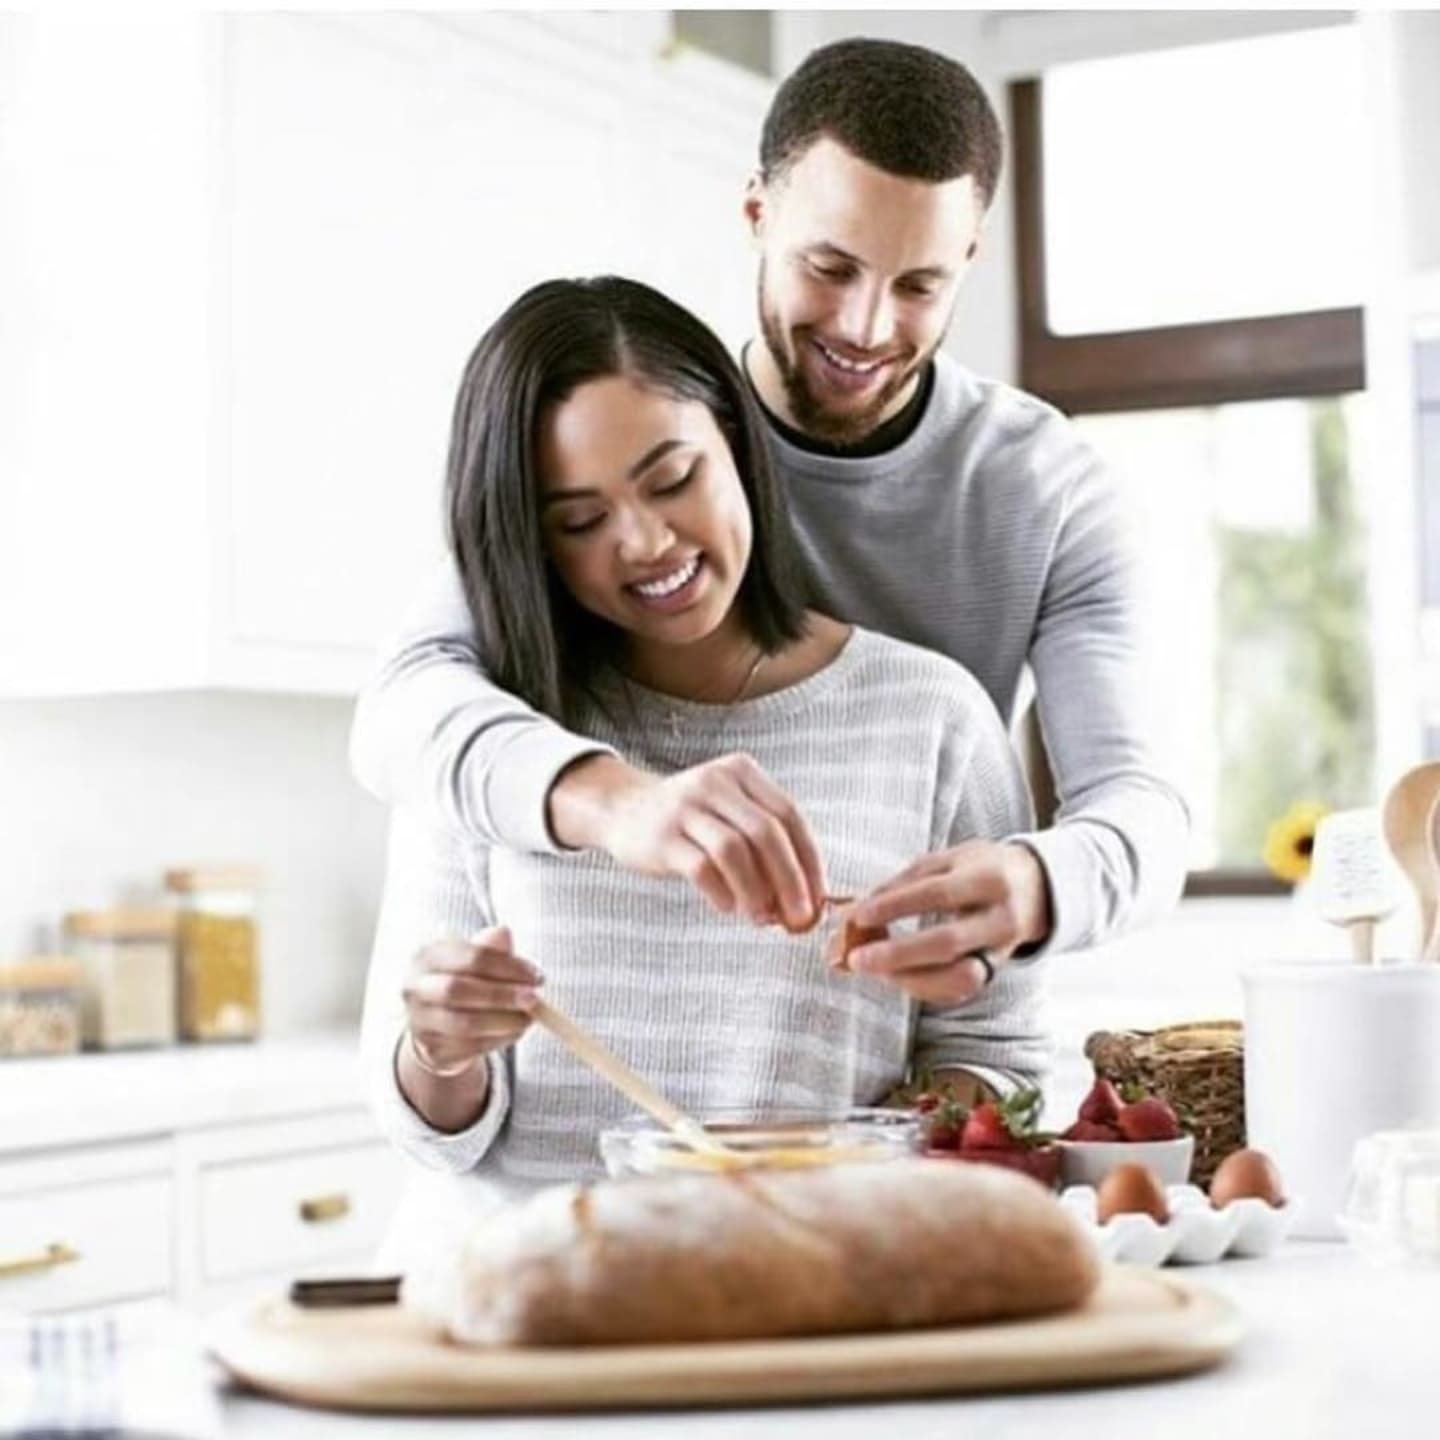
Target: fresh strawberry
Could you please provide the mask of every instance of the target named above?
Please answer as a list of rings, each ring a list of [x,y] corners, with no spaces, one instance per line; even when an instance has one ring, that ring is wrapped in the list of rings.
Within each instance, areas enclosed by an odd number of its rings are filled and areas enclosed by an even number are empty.
[[[952,1099],[943,1099],[927,1115],[924,1124],[924,1136],[926,1144],[932,1150],[955,1150],[959,1148],[962,1134],[967,1123],[969,1113],[965,1107]]]
[[[956,1158],[972,1163],[990,1164],[1025,1174],[1052,1190],[1058,1187],[1060,1168],[1060,1151],[1055,1145],[1043,1145],[1036,1148],[1013,1147],[1002,1149],[998,1148],[966,1147],[957,1152]]]
[[[1058,1137],[1067,1141],[1094,1142],[1118,1142],[1123,1138],[1118,1129],[1112,1125],[1079,1119]]]
[[[1114,1125],[1123,1107],[1121,1096],[1111,1081],[1097,1075],[1093,1085],[1078,1108],[1077,1120],[1110,1126]]]
[[[1019,1148],[999,1105],[985,1102],[974,1109],[965,1123],[961,1139],[961,1149],[1010,1149]]]
[[[942,1102],[942,1096],[933,1091],[926,1091],[917,1096],[912,1103],[912,1108],[919,1114],[929,1113],[939,1107]]]
[[[1031,1148],[1054,1138],[1037,1130],[1038,1121],[1044,1098],[1038,1089],[1026,1089],[1004,1099],[979,1105],[972,1112],[962,1135],[961,1148],[985,1148],[1006,1149]]]
[[[1116,1125],[1123,1138],[1130,1141],[1160,1141],[1178,1139],[1181,1132],[1175,1112],[1165,1101],[1154,1096],[1124,1106],[1121,1110]]]

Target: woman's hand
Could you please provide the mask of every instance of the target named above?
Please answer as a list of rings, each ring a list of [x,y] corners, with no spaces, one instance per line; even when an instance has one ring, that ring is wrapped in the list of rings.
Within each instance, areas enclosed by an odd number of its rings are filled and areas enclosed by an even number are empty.
[[[646,874],[678,876],[693,884],[718,911],[743,914],[761,925],[778,921],[797,931],[815,924],[825,890],[822,861],[813,834],[794,803],[751,757],[734,753],[665,777],[652,776],[610,756],[585,757],[563,773],[551,791],[549,812],[553,832],[562,843],[602,849],[624,867]]]
[[[503,927],[484,930],[472,943],[449,938],[426,945],[415,955],[403,991],[410,1035],[421,1069],[438,1079],[436,1072],[461,1073],[486,1054],[515,1042],[527,1030],[542,975],[531,964],[515,955],[509,930]]]

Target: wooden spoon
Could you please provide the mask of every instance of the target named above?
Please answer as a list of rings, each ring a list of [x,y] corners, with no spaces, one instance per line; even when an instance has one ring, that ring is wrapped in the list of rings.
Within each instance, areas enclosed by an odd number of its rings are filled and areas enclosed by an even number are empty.
[[[1437,868],[1430,836],[1430,815],[1440,793],[1440,762],[1428,762],[1407,770],[1389,790],[1383,808],[1383,828],[1389,848],[1413,887],[1420,907],[1420,954],[1425,954],[1436,926],[1437,899],[1440,895],[1440,873]]]
[[[1431,881],[1436,893],[1440,893],[1440,794],[1438,794],[1428,813],[1426,829],[1427,847],[1431,870]],[[1436,905],[1430,929],[1421,935],[1421,961],[1429,963],[1440,963],[1440,905]]]
[[[665,1126],[690,1149],[737,1160],[741,1159],[737,1152],[714,1137],[697,1121],[680,1110],[590,1033],[545,1001],[537,1001],[531,1012],[532,1018],[560,1039],[573,1053],[637,1105]]]

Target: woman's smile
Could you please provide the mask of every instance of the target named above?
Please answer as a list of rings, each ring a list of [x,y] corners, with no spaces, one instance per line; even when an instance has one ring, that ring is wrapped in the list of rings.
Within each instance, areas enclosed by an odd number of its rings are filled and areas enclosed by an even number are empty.
[[[707,577],[707,569],[703,552],[697,552],[679,566],[651,581],[629,583],[623,587],[630,598],[648,610],[671,613],[688,608],[698,597]]]

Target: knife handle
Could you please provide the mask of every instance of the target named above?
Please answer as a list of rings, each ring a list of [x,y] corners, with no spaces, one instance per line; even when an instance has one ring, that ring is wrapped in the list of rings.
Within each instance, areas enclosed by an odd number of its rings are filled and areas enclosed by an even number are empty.
[[[295,1280],[291,1285],[289,1295],[291,1303],[301,1308],[321,1308],[398,1303],[401,1277],[396,1275],[329,1277]]]

